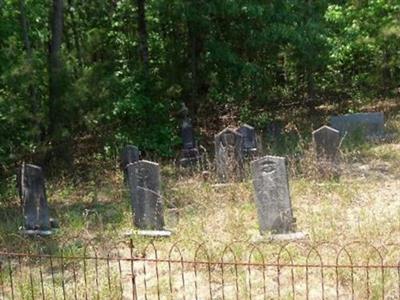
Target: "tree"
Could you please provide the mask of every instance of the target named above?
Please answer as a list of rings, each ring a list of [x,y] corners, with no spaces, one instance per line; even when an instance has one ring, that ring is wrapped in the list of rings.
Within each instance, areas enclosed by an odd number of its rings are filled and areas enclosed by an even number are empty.
[[[148,38],[146,18],[145,1],[145,0],[136,0],[137,6],[137,16],[139,43],[139,49],[140,57],[142,62],[145,75],[147,76],[149,71],[149,61]]]

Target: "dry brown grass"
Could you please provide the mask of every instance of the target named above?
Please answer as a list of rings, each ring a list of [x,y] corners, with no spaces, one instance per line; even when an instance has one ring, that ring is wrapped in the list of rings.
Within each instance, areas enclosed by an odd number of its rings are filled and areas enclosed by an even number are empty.
[[[303,151],[304,155],[290,160],[290,185],[294,214],[297,220],[297,229],[308,233],[310,243],[328,242],[343,245],[356,240],[382,246],[400,241],[400,118],[395,116],[387,124],[393,135],[389,142],[363,144],[358,147],[343,149],[341,166],[342,174],[340,178],[329,176],[321,176],[314,154],[311,150]],[[205,182],[200,172],[191,173],[183,170],[176,170],[173,165],[167,164],[162,167],[164,201],[166,205],[165,213],[167,224],[175,233],[170,239],[157,242],[161,254],[166,252],[173,243],[179,241],[187,253],[193,253],[193,240],[206,243],[212,258],[218,258],[224,245],[237,241],[251,241],[258,233],[257,215],[253,195],[253,187],[249,177],[243,182],[215,187],[216,179],[213,175]],[[54,214],[60,221],[61,228],[56,235],[46,240],[29,240],[9,235],[17,230],[18,223],[1,223],[1,248],[13,251],[40,250],[49,253],[58,253],[63,245],[67,245],[68,253],[81,253],[83,240],[90,239],[101,248],[108,248],[121,240],[125,240],[124,233],[132,228],[131,210],[126,191],[123,186],[122,174],[115,165],[109,168],[97,168],[91,171],[85,180],[73,183],[68,179],[60,179],[48,182],[48,197]],[[362,261],[368,258],[370,253],[361,247],[355,247],[353,255]],[[300,297],[304,297],[304,273],[300,272],[296,275],[299,281],[298,289]],[[134,235],[133,240],[136,247],[141,248],[149,241]],[[193,281],[193,270],[186,269],[188,282]],[[311,292],[317,300],[321,291],[315,286]],[[343,287],[348,283],[348,273],[343,272]],[[234,248],[244,258],[246,249]],[[327,260],[333,260],[334,254],[326,252]],[[246,272],[240,274],[242,282],[246,281]],[[334,287],[329,286],[326,293],[334,293]],[[304,253],[299,252],[297,258],[302,261]],[[268,287],[276,288],[276,282],[270,282]],[[303,149],[311,149],[304,141]],[[283,279],[282,284],[289,280],[290,276]],[[216,283],[214,292],[220,292]],[[228,284],[227,293],[233,288]],[[379,279],[373,283],[379,285]],[[360,300],[366,295],[360,294]]]

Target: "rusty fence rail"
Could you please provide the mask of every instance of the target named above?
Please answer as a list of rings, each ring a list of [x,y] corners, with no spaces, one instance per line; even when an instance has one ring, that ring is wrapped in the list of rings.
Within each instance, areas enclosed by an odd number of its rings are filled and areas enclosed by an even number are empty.
[[[285,244],[236,242],[225,246],[216,242],[202,243],[183,241],[168,245],[164,242],[153,242],[137,245],[130,241],[118,243],[109,248],[99,248],[91,242],[84,245],[64,245],[51,253],[40,251],[25,253],[0,252],[0,299],[400,299],[400,246],[395,244],[375,246],[364,242],[354,242],[341,246],[326,242],[316,244],[304,243],[291,243]]]

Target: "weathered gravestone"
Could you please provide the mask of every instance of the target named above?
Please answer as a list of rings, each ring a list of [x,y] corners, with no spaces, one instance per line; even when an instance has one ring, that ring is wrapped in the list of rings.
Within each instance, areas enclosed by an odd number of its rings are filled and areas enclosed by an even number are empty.
[[[243,156],[242,152],[243,146],[243,142],[242,135],[230,128],[226,128],[215,136],[215,153],[216,169],[218,177],[221,182],[227,182],[231,180],[235,181],[239,181],[243,180],[244,176]]]
[[[252,162],[251,166],[253,178],[253,183],[255,191],[255,198],[257,209],[260,231],[262,233],[269,231],[275,234],[291,233],[295,228],[295,220],[293,216],[289,190],[288,177],[286,167],[286,159],[282,157],[266,156]]]
[[[335,129],[328,126],[323,126],[316,130],[312,132],[313,139],[313,143],[316,154],[318,160],[323,161],[334,163],[338,163],[339,156],[339,152],[340,140],[341,140],[339,131]]]
[[[337,116],[332,116],[329,121],[330,125],[334,128],[338,130],[342,136],[347,133],[351,135],[357,132],[361,132],[364,136],[368,138],[375,137],[381,137],[384,133],[384,116],[383,112],[374,112],[372,113],[361,113],[349,114]]]
[[[245,157],[253,157],[256,155],[257,151],[256,135],[254,127],[251,126],[247,124],[244,124],[237,128],[237,132],[242,135],[243,141],[242,145],[243,153]]]
[[[161,195],[161,190],[160,168],[158,164],[153,162],[143,160],[127,165],[128,177],[128,183],[130,190],[130,195],[134,219],[134,225],[138,228],[144,231],[163,231],[165,226],[163,212],[163,201]]]
[[[197,163],[201,161],[201,157],[198,150],[196,146],[191,119],[186,115],[183,120],[181,133],[182,137],[183,147],[182,153],[182,157],[180,160],[180,164],[184,167],[196,165]]]
[[[19,176],[20,181],[19,186],[19,191],[21,199],[23,211],[24,221],[23,229],[24,233],[29,234],[49,235],[52,233],[51,228],[54,227],[54,222],[49,216],[49,211],[45,188],[44,177],[41,167],[30,164],[23,164]]]
[[[127,171],[126,166],[127,168],[128,164],[133,163],[139,161],[140,157],[140,153],[139,148],[133,145],[128,145],[123,148],[123,149],[120,156],[120,168],[123,170],[124,174],[124,182],[127,183]]]

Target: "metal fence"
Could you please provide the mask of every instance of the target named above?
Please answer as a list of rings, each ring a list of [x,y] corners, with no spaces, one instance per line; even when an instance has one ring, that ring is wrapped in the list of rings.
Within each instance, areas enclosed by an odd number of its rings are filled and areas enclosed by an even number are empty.
[[[214,241],[203,243],[184,241],[167,245],[168,241],[156,241],[146,244],[135,244],[131,241],[119,243],[108,248],[94,246],[93,243],[83,244],[71,241],[69,245],[64,245],[47,255],[44,250],[33,253],[22,253],[0,252],[0,299],[400,299],[400,246],[393,244],[375,246],[364,242],[355,242],[341,246],[327,242],[315,244],[307,243],[289,243],[285,244],[236,242],[228,245],[223,245]]]

